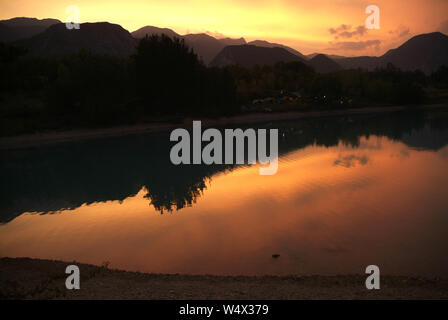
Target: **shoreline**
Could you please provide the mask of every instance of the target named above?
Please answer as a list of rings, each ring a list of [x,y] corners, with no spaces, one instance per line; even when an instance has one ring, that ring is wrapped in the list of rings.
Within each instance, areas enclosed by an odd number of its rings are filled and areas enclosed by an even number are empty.
[[[180,123],[169,122],[165,123],[152,123],[111,127],[107,128],[89,129],[76,129],[64,131],[58,131],[28,134],[0,138],[0,150],[16,149],[25,148],[55,143],[107,137],[115,137],[136,134],[167,131],[177,128],[186,128],[191,127],[191,122],[196,119],[191,117],[187,117]],[[421,110],[448,107],[448,104],[441,104],[414,106],[369,107],[338,110],[315,111],[301,112],[265,113],[251,113],[238,115],[230,117],[223,117],[215,119],[207,118],[203,119],[197,118],[201,120],[204,127],[218,126],[253,123],[270,121],[289,120],[308,118],[349,115],[369,114],[386,113],[411,109],[414,110]]]
[[[367,275],[346,275],[324,276],[320,275],[294,276],[225,276],[169,274],[155,274],[123,271],[74,262],[67,262],[26,258],[0,258],[0,299],[129,299],[172,300],[191,299],[206,300],[210,299],[227,300],[289,300],[308,299],[312,300],[327,299],[357,300],[362,299],[448,299],[448,279],[428,278],[401,276],[381,276],[381,290],[367,290],[364,285]],[[66,276],[65,268],[71,264],[76,264],[80,270],[80,290],[66,290],[65,285]]]

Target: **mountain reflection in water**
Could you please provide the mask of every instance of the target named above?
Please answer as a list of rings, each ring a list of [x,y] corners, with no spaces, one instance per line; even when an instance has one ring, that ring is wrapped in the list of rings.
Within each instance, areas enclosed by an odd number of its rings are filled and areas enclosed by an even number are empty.
[[[362,273],[367,264],[380,264],[384,273],[445,275],[448,268],[446,227],[447,223],[448,194],[445,187],[448,176],[448,148],[447,113],[440,110],[426,113],[417,112],[308,119],[260,124],[255,127],[279,128],[279,170],[275,176],[259,176],[257,166],[192,165],[174,166],[169,159],[169,133],[147,134],[67,143],[44,147],[1,152],[0,256],[23,256],[100,264],[109,260],[113,268],[166,273],[257,274],[343,273],[351,272]],[[272,259],[272,253],[280,253],[279,259]]]
[[[44,213],[76,208],[84,204],[112,200],[122,200],[137,193],[144,187],[147,192],[145,198],[161,213],[168,211],[179,210],[187,206],[191,206],[206,188],[206,183],[214,174],[234,169],[232,165],[172,165],[169,159],[170,146],[169,133],[159,133],[102,139],[93,141],[73,142],[24,150],[16,150],[2,153],[0,175],[1,182],[0,221],[6,222],[24,212],[35,212]],[[410,147],[438,150],[448,142],[446,114],[442,112],[427,114],[420,112],[404,113],[399,112],[392,114],[369,116],[352,116],[277,122],[256,126],[262,128],[280,128],[279,157],[291,151],[313,145],[331,147],[341,143],[355,147],[359,145],[360,137],[374,135],[383,136],[406,143]]]

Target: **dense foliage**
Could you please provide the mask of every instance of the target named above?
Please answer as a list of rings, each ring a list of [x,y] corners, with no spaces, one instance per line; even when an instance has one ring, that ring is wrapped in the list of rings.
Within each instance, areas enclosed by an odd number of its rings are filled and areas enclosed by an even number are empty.
[[[263,96],[274,95],[281,90],[299,92],[303,98],[301,102],[308,106],[315,107],[324,105],[333,108],[340,104],[341,99],[351,100],[358,106],[377,104],[418,104],[424,102],[425,98],[424,87],[429,83],[427,78],[421,71],[409,72],[403,72],[389,64],[386,68],[369,72],[362,70],[346,70],[324,74],[315,73],[311,68],[299,62],[281,63],[273,66],[256,67],[250,70],[233,66],[227,68],[233,75],[236,82],[239,97],[243,103]]]
[[[348,70],[325,74],[316,73],[312,68],[300,62],[279,63],[274,66],[259,66],[249,69],[233,66],[220,69],[206,67],[183,41],[162,36],[152,36],[140,40],[135,54],[127,59],[93,54],[85,50],[74,54],[45,58],[28,56],[25,49],[12,45],[0,44],[0,135],[8,135],[47,130],[135,123],[187,116],[206,117],[241,112],[241,105],[251,105],[254,99],[276,98],[287,92],[295,92],[299,98],[288,104],[303,110],[314,110],[318,108],[343,108],[355,106],[404,104],[415,104],[425,102],[427,92],[445,92],[448,87],[448,68],[443,67],[429,77],[419,71],[403,72],[390,65],[386,68],[369,72],[361,70]]]

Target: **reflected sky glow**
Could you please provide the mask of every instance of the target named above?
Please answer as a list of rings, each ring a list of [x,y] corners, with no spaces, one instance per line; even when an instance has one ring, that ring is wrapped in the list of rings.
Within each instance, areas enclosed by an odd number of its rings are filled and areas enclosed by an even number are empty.
[[[307,274],[362,273],[367,264],[380,264],[383,273],[404,274],[447,275],[448,260],[446,256],[448,237],[446,232],[448,200],[446,188],[448,177],[448,145],[436,151],[412,149],[403,143],[384,137],[361,137],[358,148],[341,144],[330,147],[312,145],[282,155],[278,172],[275,176],[259,176],[257,166],[237,168],[233,171],[214,175],[207,183],[207,187],[195,203],[178,211],[161,215],[144,197],[148,191],[144,189],[122,201],[99,202],[49,214],[25,213],[0,226],[0,256],[22,256],[99,264],[108,260],[112,268],[159,273],[230,274]],[[271,259],[274,252],[281,255],[279,259]]]

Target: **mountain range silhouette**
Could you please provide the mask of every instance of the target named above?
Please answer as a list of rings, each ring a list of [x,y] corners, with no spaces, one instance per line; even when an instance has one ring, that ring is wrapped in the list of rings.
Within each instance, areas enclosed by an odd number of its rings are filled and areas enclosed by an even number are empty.
[[[370,70],[385,66],[390,63],[403,70],[420,70],[428,74],[436,70],[443,65],[448,65],[448,36],[439,32],[417,35],[407,41],[400,46],[378,57],[367,56],[353,57],[346,57],[335,55],[327,55],[316,53],[306,56],[294,49],[280,44],[259,40],[248,42],[243,38],[236,39],[228,38],[219,39],[207,34],[192,34],[180,35],[169,28],[160,28],[153,26],[146,26],[131,33],[119,25],[106,22],[82,23],[80,30],[68,30],[63,23],[55,19],[46,19],[26,18],[23,17],[0,21],[0,41],[14,43],[26,47],[31,55],[42,56],[52,56],[86,49],[96,53],[125,57],[134,53],[139,39],[147,35],[160,34],[183,39],[193,50],[206,65],[221,67],[234,64],[249,67],[256,65],[270,65],[280,62],[300,61],[311,66],[318,72],[323,73],[337,71],[343,69],[355,69],[360,68]]]

